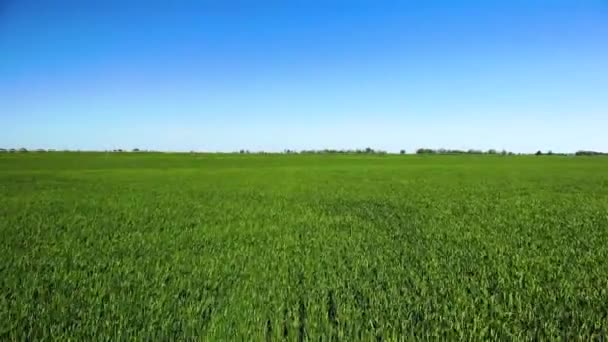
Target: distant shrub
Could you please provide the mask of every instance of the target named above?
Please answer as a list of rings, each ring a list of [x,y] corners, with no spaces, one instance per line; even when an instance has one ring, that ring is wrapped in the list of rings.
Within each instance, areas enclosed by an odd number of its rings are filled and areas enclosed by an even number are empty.
[[[538,156],[543,155],[542,151],[539,150],[534,154]]]
[[[137,148],[135,148],[131,151],[134,152],[139,152],[141,151]]]
[[[406,150],[402,149],[401,151],[400,149],[400,154],[403,154],[401,155],[406,154]]]

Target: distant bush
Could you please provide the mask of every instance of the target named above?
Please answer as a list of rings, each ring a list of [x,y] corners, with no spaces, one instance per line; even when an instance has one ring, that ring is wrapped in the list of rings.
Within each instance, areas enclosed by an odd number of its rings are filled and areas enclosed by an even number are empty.
[[[538,156],[543,155],[542,151],[539,150],[534,154]]]
[[[7,149],[1,148],[0,147],[0,152],[7,152]]]
[[[406,154],[406,150],[402,149],[401,151],[400,149],[400,154],[403,154],[401,155]]]
[[[24,153],[28,152],[28,150],[27,149],[22,147],[22,148],[19,149],[19,152]]]
[[[134,152],[139,152],[141,151],[137,148],[135,148],[131,151]]]

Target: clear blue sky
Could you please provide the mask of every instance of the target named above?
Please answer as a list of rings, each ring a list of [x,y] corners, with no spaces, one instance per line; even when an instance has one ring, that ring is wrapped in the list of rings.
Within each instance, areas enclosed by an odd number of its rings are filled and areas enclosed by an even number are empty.
[[[245,148],[253,150],[372,147],[392,151],[422,147],[502,149],[525,152],[538,150],[571,151],[585,149],[608,150],[608,1],[560,0],[460,1],[124,1],[0,0],[0,147],[93,149],[134,148],[181,150],[230,151]]]

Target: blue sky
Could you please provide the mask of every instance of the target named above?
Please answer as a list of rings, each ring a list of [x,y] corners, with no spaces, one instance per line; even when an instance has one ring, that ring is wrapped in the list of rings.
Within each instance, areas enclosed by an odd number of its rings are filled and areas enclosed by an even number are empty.
[[[165,150],[231,151],[240,149],[263,150],[370,147],[392,151],[422,147],[505,149],[520,152],[541,150],[568,151],[587,149],[608,151],[608,21],[608,1],[391,1],[124,1],[0,0],[0,147],[91,149],[138,148]]]

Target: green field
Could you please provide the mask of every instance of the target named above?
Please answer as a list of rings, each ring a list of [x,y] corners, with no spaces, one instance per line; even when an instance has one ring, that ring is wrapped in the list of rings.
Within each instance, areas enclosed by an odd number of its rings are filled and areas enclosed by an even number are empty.
[[[608,327],[608,158],[547,156],[249,155],[212,154],[2,153],[0,157],[0,339],[107,339],[304,340],[491,339],[605,338]]]

